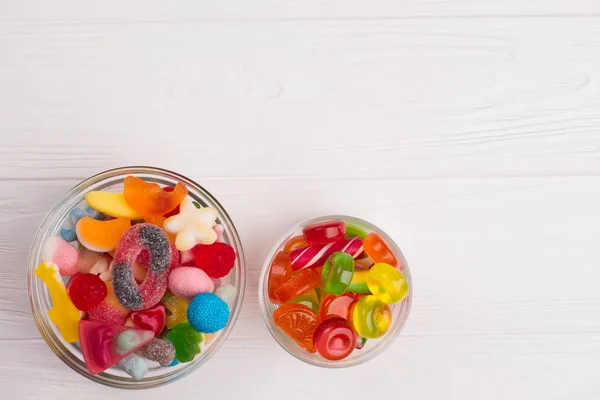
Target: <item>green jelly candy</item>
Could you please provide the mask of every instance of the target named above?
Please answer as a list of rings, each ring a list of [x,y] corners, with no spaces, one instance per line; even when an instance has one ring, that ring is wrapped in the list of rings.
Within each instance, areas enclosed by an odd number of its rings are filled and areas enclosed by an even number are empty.
[[[176,352],[176,359],[181,362],[189,362],[193,360],[196,355],[201,352],[200,345],[203,340],[203,334],[193,329],[189,322],[179,322],[167,335],[167,339],[174,345]]]
[[[320,304],[319,298],[317,292],[317,288],[310,291],[287,302],[286,304],[300,304],[304,305],[308,307],[318,314],[319,310]]]
[[[368,234],[366,230],[361,226],[357,224],[349,222],[346,221],[346,231],[345,238],[361,237],[361,240],[364,240]]]
[[[347,289],[348,292],[357,293],[368,294],[372,294],[368,286],[367,281],[368,270],[363,271],[357,271],[353,274],[352,279]]]
[[[338,296],[345,293],[352,279],[354,272],[354,259],[350,254],[343,252],[335,252],[328,258],[323,267],[321,276],[322,286],[325,292]]]

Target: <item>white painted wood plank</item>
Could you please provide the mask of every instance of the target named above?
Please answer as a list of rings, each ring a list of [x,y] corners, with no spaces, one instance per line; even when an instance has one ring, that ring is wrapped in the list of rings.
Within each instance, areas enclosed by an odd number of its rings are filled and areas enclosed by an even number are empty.
[[[187,20],[219,21],[226,20],[283,19],[362,18],[382,17],[387,18],[398,18],[498,16],[507,16],[514,19],[523,16],[550,16],[554,15],[587,16],[591,14],[600,14],[600,4],[594,0],[444,0],[359,0],[329,1],[307,0],[302,1],[284,0],[259,0],[248,2],[193,0],[182,0],[175,3],[167,0],[106,0],[100,3],[71,0],[55,0],[51,2],[40,0],[23,0],[16,2],[4,0],[0,3],[0,21],[36,22],[71,21],[83,22],[105,20],[116,22],[145,21],[170,21],[179,22]]]
[[[507,178],[367,180],[322,180],[308,179],[247,181],[243,179],[201,181],[216,196],[228,209],[241,234],[249,266],[247,294],[241,316],[231,337],[214,360],[189,377],[167,387],[138,394],[103,389],[71,372],[45,347],[28,312],[24,268],[31,238],[47,209],[76,181],[70,180],[4,181],[0,195],[0,249],[4,266],[0,270],[0,387],[19,398],[62,398],[66,386],[72,396],[94,399],[115,398],[143,398],[158,399],[170,396],[275,399],[335,398],[340,395],[352,399],[401,393],[406,398],[437,399],[507,399],[594,399],[600,396],[596,365],[600,347],[600,295],[598,291],[600,250],[595,233],[600,223],[598,177]],[[256,295],[258,274],[266,254],[279,235],[301,219],[336,212],[359,216],[377,223],[397,240],[408,259],[414,279],[414,307],[405,331],[391,349],[373,362],[345,371],[328,371],[304,365],[279,349],[262,324]],[[36,377],[36,385],[27,384],[30,377]]]
[[[152,164],[189,172],[204,178],[368,178],[486,176],[595,175],[599,173],[600,83],[600,18],[554,18],[476,19],[260,22],[115,24],[109,23],[0,24],[0,130],[4,146],[0,148],[0,178],[82,178],[103,169],[126,164]]]

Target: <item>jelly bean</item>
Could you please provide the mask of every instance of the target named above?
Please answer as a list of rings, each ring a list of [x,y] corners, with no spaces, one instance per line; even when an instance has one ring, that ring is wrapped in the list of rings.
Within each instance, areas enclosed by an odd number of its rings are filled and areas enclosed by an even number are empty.
[[[359,271],[355,271],[353,275],[352,279],[347,289],[348,292],[356,293],[371,294],[370,290],[367,283],[368,270],[361,270]]]
[[[276,304],[281,304],[281,301],[275,296],[275,292],[280,286],[291,278],[292,272],[290,257],[288,253],[282,252],[278,252],[271,263],[268,275],[268,294],[271,301]]]
[[[218,279],[227,276],[235,264],[236,254],[232,246],[222,242],[216,242],[208,245],[197,246],[194,251],[194,259],[197,267],[206,272],[207,275],[214,279]]]
[[[78,274],[69,281],[68,293],[74,305],[80,310],[86,312],[99,305],[107,296],[107,289],[106,285],[98,276],[91,274]]]
[[[53,263],[58,267],[60,276],[72,276],[79,272],[77,265],[79,254],[78,250],[62,238],[56,236],[52,236],[45,239],[40,256],[41,261]]]
[[[76,240],[77,238],[75,230],[71,228],[61,228],[60,233],[61,238],[68,242],[72,242]]]
[[[370,292],[379,300],[388,304],[392,304],[400,301],[407,295],[409,290],[407,281],[399,270],[386,263],[377,263],[368,271],[367,282]]]
[[[58,272],[58,266],[49,262],[42,262],[35,270],[35,274],[47,285],[52,302],[52,306],[49,310],[48,314],[50,319],[58,328],[64,340],[70,343],[76,342],[79,338],[78,330],[78,326],[80,322],[80,312],[74,305],[69,297],[64,284]]]
[[[105,221],[101,221],[88,217],[83,217],[77,224],[76,229],[77,237],[80,243],[87,248],[93,251],[100,252],[107,252],[115,249],[121,237],[131,225],[128,219],[121,218]]]
[[[176,235],[175,245],[179,251],[186,251],[191,249],[198,244],[211,244],[215,242],[217,238],[217,234],[212,227],[215,223],[217,216],[217,212],[213,207],[208,207],[197,209],[192,203],[191,199],[185,199],[180,206],[180,213],[170,217],[164,222],[164,227],[167,232]]]
[[[343,318],[331,318],[319,324],[314,333],[314,346],[316,350],[323,358],[334,361],[340,360],[350,355],[356,346],[357,338],[356,333],[350,324]]]
[[[200,345],[203,340],[203,334],[197,331],[191,326],[189,322],[181,322],[172,328],[167,335],[167,339],[174,345],[176,352],[176,359],[180,362],[189,362],[193,360],[196,355],[200,353],[201,349]]]
[[[393,252],[381,237],[375,232],[371,232],[365,239],[363,245],[364,245],[364,249],[368,256],[376,263],[385,263],[389,264],[394,267],[398,267],[398,263],[396,258]]]
[[[314,269],[307,269],[301,271],[283,284],[276,290],[274,294],[281,302],[286,303],[294,298],[302,295],[307,292],[316,288],[320,285],[321,281],[320,273]]]
[[[308,246],[308,244],[305,240],[303,236],[299,235],[300,236],[295,236],[288,240],[283,249],[283,251],[287,253],[291,253],[294,250],[306,247]]]
[[[118,193],[98,191],[93,191],[86,194],[85,199],[88,205],[94,209],[114,218],[125,218],[131,220],[138,220],[142,219],[142,215],[136,211],[126,201],[123,193]]]
[[[166,311],[166,320],[165,325],[168,329],[172,329],[178,324],[182,322],[187,322],[187,309],[189,305],[189,302],[183,299],[177,297],[173,294],[167,290],[161,301],[165,305]]]
[[[169,274],[168,281],[168,287],[171,292],[177,296],[189,300],[193,299],[197,294],[205,292],[214,292],[214,283],[203,270],[195,267],[180,267],[175,269]]]
[[[122,306],[117,299],[114,293],[112,282],[105,282],[107,291],[106,298],[97,306],[88,311],[88,318],[92,321],[118,325],[123,325],[130,313],[130,310]]]
[[[332,243],[317,245],[312,245],[302,248],[293,250],[290,254],[293,272],[294,271],[307,268],[322,266],[329,257],[335,252],[342,251],[350,254],[354,259],[364,254],[361,238],[354,238],[352,239],[345,239]]]
[[[116,364],[127,356],[151,341],[154,337],[154,332],[130,328],[123,326],[111,325],[84,320],[79,325],[80,346],[86,366],[91,374],[97,374]]]
[[[193,298],[188,307],[187,312],[187,317],[188,321],[195,330],[204,333],[211,333],[219,331],[225,327],[229,318],[230,313],[227,304],[213,293],[200,293]]]
[[[166,322],[166,307],[161,303],[157,303],[154,307],[144,310],[131,312],[130,320],[134,327],[141,329],[153,331],[156,337],[161,334]]]
[[[149,360],[157,362],[164,367],[168,366],[175,360],[176,352],[174,345],[169,341],[160,338],[156,338],[141,348],[137,353],[138,354]]]
[[[333,221],[328,221],[312,224],[304,227],[302,231],[304,239],[309,245],[318,244],[324,244],[334,242],[343,239],[346,232],[346,226],[344,221],[337,220]]]
[[[362,239],[364,241],[368,234],[366,228],[362,224],[351,222],[346,222],[346,232],[345,237],[349,239],[349,238],[358,237]]]
[[[142,379],[148,372],[148,364],[146,360],[135,353],[131,353],[116,364],[120,368],[133,378],[136,379]]]
[[[380,301],[374,295],[368,295],[359,300],[354,307],[353,314],[353,325],[358,335],[364,338],[377,338],[383,335],[388,329],[392,321],[391,311],[388,305]]]
[[[172,192],[164,191],[158,184],[146,182],[139,178],[133,176],[129,176],[124,179],[124,190],[123,194],[126,202],[148,222],[153,222],[163,219],[163,216],[176,208],[186,197],[188,193],[187,187],[182,183],[177,183]]]
[[[311,353],[315,352],[313,340],[315,330],[318,324],[318,316],[308,307],[301,304],[285,304],[273,312],[273,321],[281,330],[299,345]]]
[[[112,261],[112,257],[108,254],[92,251],[84,247],[79,250],[79,256],[78,260],[77,265],[79,272],[93,274],[97,275],[107,271],[109,266]]]
[[[330,294],[325,296],[322,301],[319,308],[319,314],[321,321],[323,321],[332,318],[343,318],[351,321],[353,308],[358,300],[357,296],[352,293],[345,293],[340,296],[335,296]]]
[[[141,310],[151,307],[160,301],[167,288],[167,280],[172,257],[171,247],[165,234],[161,229],[154,225],[144,223],[135,225],[124,233],[117,246],[113,263],[112,280],[116,297],[122,305],[132,310]],[[133,275],[133,266],[138,256],[144,249],[150,253],[150,258],[147,276],[142,284],[137,283]]]
[[[320,304],[318,296],[316,289],[308,292],[300,296],[288,301],[286,304],[302,304],[309,307],[316,313],[318,313]]]
[[[218,287],[215,291],[215,295],[223,300],[231,310],[231,308],[237,295],[237,289],[232,285],[229,284]]]
[[[350,254],[342,252],[335,252],[328,258],[323,267],[321,277],[322,287],[324,291],[338,296],[344,293],[347,289],[352,279],[354,272],[354,260]]]

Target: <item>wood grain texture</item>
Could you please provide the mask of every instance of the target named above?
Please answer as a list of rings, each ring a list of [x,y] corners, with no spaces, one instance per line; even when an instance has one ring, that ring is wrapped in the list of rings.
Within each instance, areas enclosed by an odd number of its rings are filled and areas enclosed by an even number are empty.
[[[209,2],[205,1],[19,1],[0,0],[0,303],[0,387],[14,399],[162,399],[166,397],[278,399],[390,398],[425,399],[599,399],[597,360],[600,352],[600,246],[597,239],[600,222],[600,3],[594,0],[435,0]],[[225,205],[241,234],[249,268],[243,310],[231,337],[214,359],[191,376],[166,387],[142,393],[128,393],[100,387],[71,372],[44,344],[30,315],[25,282],[26,259],[33,236],[46,211],[77,181],[105,169],[136,163],[171,168],[201,183]],[[407,326],[390,350],[370,363],[347,370],[331,371],[309,367],[290,357],[271,339],[261,319],[256,293],[259,270],[274,241],[292,225],[304,219],[330,213],[350,214],[375,222],[397,240],[409,261],[414,281],[414,304]]]

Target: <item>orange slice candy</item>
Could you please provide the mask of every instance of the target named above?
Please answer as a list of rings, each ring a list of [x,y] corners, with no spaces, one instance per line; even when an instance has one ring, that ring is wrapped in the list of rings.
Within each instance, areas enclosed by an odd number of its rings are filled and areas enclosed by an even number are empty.
[[[76,226],[76,232],[79,242],[85,247],[90,250],[98,252],[109,252],[115,249],[121,237],[124,233],[131,225],[131,221],[125,218],[120,218],[104,221],[96,220],[90,217],[83,217],[78,222]]]
[[[314,333],[318,325],[318,316],[308,307],[301,304],[286,304],[273,311],[273,317],[274,323],[285,333],[299,345],[311,353],[316,351],[314,346],[313,339]]]
[[[181,183],[177,183],[172,192],[164,191],[157,183],[149,183],[139,178],[133,176],[129,176],[124,179],[124,195],[126,202],[148,222],[155,223],[155,221],[164,222],[164,215],[175,209],[181,203],[188,193],[187,187]]]

